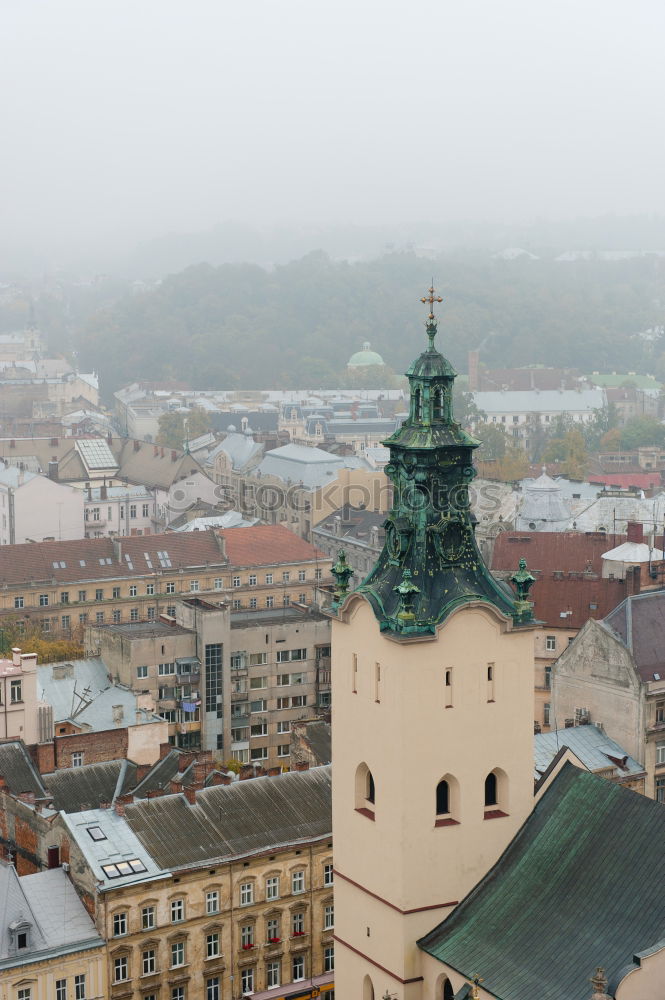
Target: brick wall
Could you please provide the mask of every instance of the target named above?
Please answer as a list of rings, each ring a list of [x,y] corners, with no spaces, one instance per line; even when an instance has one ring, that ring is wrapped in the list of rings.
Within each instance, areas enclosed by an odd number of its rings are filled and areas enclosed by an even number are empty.
[[[127,758],[128,734],[126,726],[118,729],[92,733],[77,733],[69,735],[56,735],[54,739],[54,756],[56,769],[68,768],[72,766],[72,753],[82,751],[84,764],[97,763]]]

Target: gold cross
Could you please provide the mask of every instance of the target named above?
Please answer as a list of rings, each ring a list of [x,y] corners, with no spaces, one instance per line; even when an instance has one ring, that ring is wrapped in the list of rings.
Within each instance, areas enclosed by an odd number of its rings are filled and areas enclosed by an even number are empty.
[[[433,278],[432,280],[432,284],[429,290],[429,295],[421,298],[421,302],[430,306],[429,320],[433,322],[434,318],[433,307],[434,303],[440,303],[443,301],[442,297],[438,296],[433,285]]]
[[[480,1000],[479,984],[485,980],[477,974],[471,977],[473,983],[472,992],[471,997],[472,995],[473,1000]]]

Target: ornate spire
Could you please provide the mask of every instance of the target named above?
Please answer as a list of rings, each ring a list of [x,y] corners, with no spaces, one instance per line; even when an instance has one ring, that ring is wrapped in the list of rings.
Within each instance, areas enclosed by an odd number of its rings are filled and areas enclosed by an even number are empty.
[[[437,295],[434,286],[434,281],[432,277],[432,283],[429,289],[429,295],[421,298],[422,304],[429,304],[430,310],[426,324],[426,330],[429,341],[428,351],[434,351],[434,341],[437,331],[437,321],[433,309],[435,303],[440,303],[443,301],[442,297]]]
[[[510,582],[514,585],[517,596],[515,602],[515,608],[519,621],[525,623],[533,620],[533,603],[529,599],[529,592],[532,586],[535,581],[535,577],[528,571],[527,566],[526,559],[520,558],[517,571],[510,578]]]
[[[384,444],[390,449],[390,460],[385,470],[394,485],[393,507],[386,521],[386,542],[374,568],[358,589],[369,601],[380,623],[381,630],[405,637],[432,633],[458,605],[472,601],[488,602],[518,622],[527,623],[516,607],[509,586],[496,582],[485,566],[475,541],[468,488],[475,475],[472,456],[479,443],[453,419],[452,400],[455,370],[435,348],[436,321],[433,304],[443,301],[431,284],[429,294],[421,300],[430,307],[427,325],[429,346],[409,367],[410,409],[406,421]]]
[[[334,576],[336,582],[333,600],[331,607],[334,609],[338,608],[343,602],[347,595],[349,587],[350,579],[354,574],[354,570],[347,564],[345,551],[341,548],[338,552],[338,560],[331,568],[332,575]]]

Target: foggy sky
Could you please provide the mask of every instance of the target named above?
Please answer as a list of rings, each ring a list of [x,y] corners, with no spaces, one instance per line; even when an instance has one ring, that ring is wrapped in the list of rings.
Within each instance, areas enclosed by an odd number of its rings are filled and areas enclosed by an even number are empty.
[[[665,4],[658,0],[243,0],[3,0],[0,4],[0,83],[2,91],[1,238],[35,245],[112,237],[145,238],[176,230],[198,230],[230,218],[256,224],[282,221],[381,224],[420,219],[506,220],[665,212],[663,102],[665,90]]]

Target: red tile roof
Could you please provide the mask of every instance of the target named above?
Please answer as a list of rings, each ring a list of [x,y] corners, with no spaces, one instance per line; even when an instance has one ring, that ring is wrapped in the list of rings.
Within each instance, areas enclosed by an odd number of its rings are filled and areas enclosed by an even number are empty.
[[[157,571],[172,572],[187,568],[224,565],[225,561],[215,532],[177,533],[124,537],[116,539],[105,538],[19,544],[0,546],[0,583],[16,584],[25,582],[60,583],[144,575]],[[158,552],[166,553],[166,557],[159,558]]]
[[[534,603],[534,618],[544,622],[551,628],[561,628],[579,630],[590,618],[601,619],[608,615],[626,596],[626,581],[597,578],[587,579],[555,578],[551,574],[537,579],[532,588],[530,596]]]
[[[626,535],[611,535],[598,532],[525,532],[512,531],[499,534],[493,550],[491,569],[495,571],[512,571],[516,569],[520,558],[525,557],[530,572],[548,574],[554,571],[583,573],[590,571],[600,574],[602,568],[601,555],[624,542]]]
[[[646,490],[659,486],[661,483],[661,476],[660,472],[612,472],[608,471],[589,474],[588,479],[590,483],[596,483],[605,485],[611,488],[616,487],[624,489],[631,487],[636,487]]]
[[[315,546],[299,537],[282,525],[258,525],[250,527],[227,529],[218,531],[225,541],[227,554],[230,564],[235,567],[259,566],[303,562],[328,561],[329,557]]]

